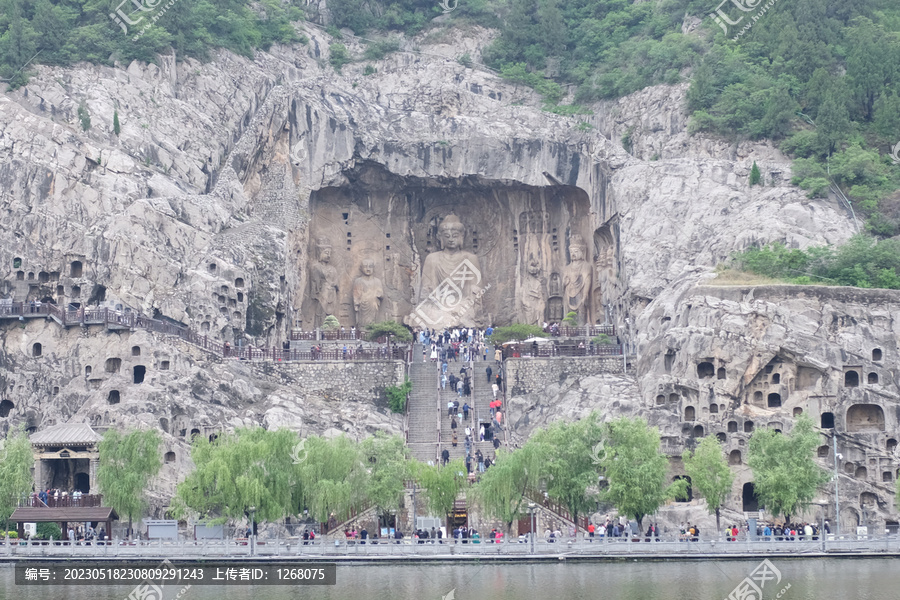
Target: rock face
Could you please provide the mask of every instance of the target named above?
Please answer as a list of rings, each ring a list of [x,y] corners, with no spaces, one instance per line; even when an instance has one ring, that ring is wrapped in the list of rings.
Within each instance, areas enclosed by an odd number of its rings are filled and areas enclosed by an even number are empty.
[[[808,286],[729,287],[685,285],[660,294],[638,318],[639,376],[643,406],[654,406],[668,451],[674,455],[694,444],[696,438],[713,434],[723,441],[731,463],[736,466],[746,463],[747,442],[752,431],[763,426],[788,431],[795,416],[807,413],[820,429],[822,441],[817,453],[823,467],[831,470],[836,463],[840,474],[841,530],[853,532],[858,524],[881,531],[886,523],[895,523],[894,490],[900,458],[897,452],[900,385],[898,366],[900,291]],[[744,468],[736,479],[731,506],[753,511],[752,473]],[[833,496],[824,490],[807,513],[810,518],[827,518],[835,523]],[[832,437],[836,435],[839,459],[835,460]]]
[[[838,205],[810,200],[789,185],[789,167],[777,152],[763,145],[730,145],[686,133],[683,86],[651,88],[615,103],[597,104],[594,117],[566,118],[543,112],[533,92],[457,62],[453,48],[462,48],[477,60],[491,33],[479,28],[430,33],[379,62],[371,75],[359,61],[336,73],[327,64],[330,37],[308,25],[309,46],[277,47],[250,60],[222,52],[207,64],[164,56],[154,65],[41,67],[29,85],[0,97],[0,292],[7,299],[130,309],[181,324],[231,345],[280,346],[293,328],[311,329],[332,313],[346,328],[374,320],[407,319],[442,285],[425,269],[447,248],[441,223],[460,220],[459,250],[480,273],[474,315],[483,324],[558,320],[572,310],[585,322],[611,322],[639,348],[635,374],[566,372],[543,389],[514,392],[509,418],[523,440],[536,425],[589,413],[648,415],[663,428],[674,455],[696,435],[708,435],[728,420],[782,423],[787,428],[795,407],[817,415],[828,408],[848,431],[841,441],[882,457],[844,453],[869,473],[858,480],[886,520],[890,507],[886,434],[896,423],[886,399],[896,398],[896,333],[889,304],[874,306],[871,295],[835,292],[839,305],[804,287],[771,304],[694,286],[712,266],[752,243],[778,241],[794,246],[842,242],[852,226]],[[187,344],[150,332],[60,327],[51,321],[3,321],[0,367],[0,429],[21,424],[32,430],[75,419],[101,426],[138,425],[162,428],[172,459],[158,491],[158,509],[188,462],[189,438],[243,425],[288,426],[309,433],[400,431],[401,423],[384,409],[382,387],[403,377],[395,362],[353,366],[258,365],[223,359]],[[753,159],[760,161],[767,186],[750,188],[747,179]],[[76,116],[81,104],[92,114],[92,128],[83,131]],[[853,368],[860,372],[856,390],[839,382]],[[462,321],[464,315],[439,306],[438,317]],[[698,363],[712,365],[712,380],[698,379]],[[362,42],[348,37],[350,52],[360,53]],[[453,270],[463,263],[459,256],[442,261]],[[781,394],[781,408],[767,406],[772,394]],[[119,137],[112,132],[115,110],[122,125]],[[626,152],[618,142],[633,127]],[[883,352],[880,364],[872,355],[876,341]]]

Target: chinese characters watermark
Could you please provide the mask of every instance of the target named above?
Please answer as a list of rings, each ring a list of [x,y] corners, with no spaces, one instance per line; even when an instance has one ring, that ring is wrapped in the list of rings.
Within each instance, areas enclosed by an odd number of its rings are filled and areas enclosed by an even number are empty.
[[[773,581],[773,586],[777,586],[781,583],[782,576],[779,570],[766,558],[763,562],[758,565],[751,574],[747,577],[729,594],[725,600],[762,600],[763,596],[763,590],[766,584]],[[776,594],[775,598],[780,600],[792,585],[789,583]]]
[[[891,159],[895,164],[900,165],[900,141],[892,148]]]
[[[191,588],[191,585],[186,585],[178,589],[178,586],[167,586],[161,579],[158,583],[154,580],[148,580],[137,585],[129,594],[125,600],[177,600],[183,597],[186,592]],[[165,558],[154,571],[165,571],[172,568],[172,562]]]
[[[722,0],[714,12],[710,14],[716,24],[722,28],[726,35],[732,36],[732,41],[736,41],[746,33],[778,0],[770,0],[761,6],[763,0]],[[733,35],[735,30],[729,28],[738,26],[744,22],[742,29]],[[730,5],[734,5],[738,10],[734,11]],[[747,17],[747,21],[743,20]]]
[[[593,464],[598,466],[602,465],[603,460],[606,456],[606,452],[604,446],[603,441],[600,441],[592,448],[591,457]]]
[[[491,286],[483,288],[478,287],[482,279],[481,271],[468,259],[463,259],[454,271],[430,292],[416,307],[412,316],[412,321],[419,327],[435,327],[448,315],[459,317],[465,315],[486,292]],[[468,294],[463,290],[471,289],[472,284],[477,289]]]
[[[295,465],[303,463],[308,457],[308,452],[305,448],[306,439],[301,439],[293,448],[290,455]]]
[[[169,0],[166,4],[162,5],[163,0],[122,0],[116,8],[114,12],[109,14],[110,18],[121,27],[125,34],[129,35],[129,27],[141,26],[140,32],[133,36],[132,41],[136,41],[142,37],[150,27],[160,19],[177,0]],[[134,9],[130,12],[123,8],[130,3]]]
[[[441,0],[439,6],[441,7],[444,14],[448,14],[454,10],[458,7],[458,1],[460,0],[455,0],[451,7],[450,0]]]

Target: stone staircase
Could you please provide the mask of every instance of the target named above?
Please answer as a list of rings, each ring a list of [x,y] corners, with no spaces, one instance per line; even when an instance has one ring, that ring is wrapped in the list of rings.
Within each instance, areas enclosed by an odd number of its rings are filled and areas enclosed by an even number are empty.
[[[413,348],[413,360],[409,370],[409,375],[412,386],[407,407],[407,443],[412,457],[424,462],[438,460],[439,453],[438,448],[439,440],[437,427],[438,423],[438,405],[437,390],[438,382],[437,367],[429,360],[422,362],[422,345],[417,343]]]
[[[489,404],[493,398],[490,384],[486,385],[486,375],[483,369],[492,362],[475,361],[471,377],[472,395],[459,398],[456,392],[450,390],[450,386],[440,394],[441,408],[441,427],[440,450],[448,449],[451,460],[465,457],[465,427],[470,426],[473,431],[473,444],[471,450],[473,460],[477,450],[481,450],[484,457],[493,460],[494,456],[494,449],[491,441],[479,442],[479,427],[482,423],[486,426],[491,420]],[[459,444],[455,447],[452,446],[452,436],[451,419],[448,415],[446,406],[449,401],[459,399],[461,407],[466,401],[470,405],[469,420],[458,421],[457,435]],[[466,364],[461,361],[449,361],[448,366],[448,376],[451,372],[459,377],[459,369]]]

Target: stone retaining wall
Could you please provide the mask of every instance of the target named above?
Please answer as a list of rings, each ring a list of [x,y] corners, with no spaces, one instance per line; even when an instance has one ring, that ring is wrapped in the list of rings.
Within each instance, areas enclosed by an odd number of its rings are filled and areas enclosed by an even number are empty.
[[[301,361],[286,363],[252,362],[252,370],[255,375],[275,380],[282,385],[298,388],[305,396],[318,395],[328,399],[347,401],[368,402],[373,401],[380,405],[385,402],[384,388],[393,385],[400,385],[404,382],[405,362],[397,360],[386,361]]]
[[[623,373],[623,361],[621,356],[612,356],[608,357],[565,357],[543,358],[520,358],[508,359],[503,363],[506,375],[507,393],[512,396],[518,396],[545,390],[550,383],[560,383],[568,378],[580,378],[600,374]]]

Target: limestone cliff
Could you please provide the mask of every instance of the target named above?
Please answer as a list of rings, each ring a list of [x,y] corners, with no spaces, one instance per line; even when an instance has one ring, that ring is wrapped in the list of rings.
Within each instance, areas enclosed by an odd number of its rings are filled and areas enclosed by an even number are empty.
[[[421,299],[421,265],[438,247],[439,224],[452,212],[464,223],[465,249],[478,257],[488,289],[482,299],[485,321],[556,320],[573,308],[583,321],[612,323],[637,342],[636,375],[563,378],[540,397],[525,392],[511,401],[520,439],[538,424],[598,411],[645,413],[658,422],[675,446],[696,433],[694,421],[708,418],[701,435],[712,434],[730,418],[750,419],[769,408],[745,401],[761,372],[778,356],[802,389],[782,388],[782,409],[768,416],[787,424],[795,406],[812,413],[844,402],[836,384],[850,354],[870,357],[876,339],[885,354],[877,392],[880,403],[895,398],[896,333],[887,316],[878,320],[870,297],[842,296],[840,309],[801,289],[771,305],[695,287],[712,266],[754,242],[782,241],[795,246],[842,242],[853,230],[846,214],[830,201],[811,201],[789,184],[790,165],[766,145],[728,143],[686,134],[685,86],[657,87],[594,108],[594,116],[562,117],[541,111],[538,97],[482,68],[466,68],[454,59],[467,51],[477,60],[491,33],[478,28],[426,34],[380,61],[350,63],[338,74],[327,63],[330,37],[308,24],[309,45],[272,48],[251,60],[220,51],[209,64],[162,55],[156,65],[41,67],[26,87],[0,96],[0,277],[5,298],[129,309],[175,322],[233,345],[281,346],[291,329],[317,326],[326,306],[348,327],[360,322],[351,289],[368,259],[383,291],[376,302],[378,319],[404,319]],[[101,425],[142,423],[165,430],[167,449],[178,450],[160,493],[170,490],[185,464],[189,436],[245,424],[285,425],[307,433],[400,431],[400,420],[388,416],[381,396],[384,385],[403,380],[400,367],[374,365],[343,375],[290,366],[261,366],[226,360],[154,333],[59,327],[51,321],[4,322],[0,350],[0,392],[13,406],[3,413],[0,428],[23,423],[32,430],[74,418]],[[840,311],[858,314],[853,334],[825,334]],[[695,382],[698,362],[725,369],[725,380]],[[754,158],[764,171],[766,186],[750,188],[747,177]],[[853,443],[872,451],[886,440],[855,436]],[[83,130],[76,115],[80,105],[91,114],[91,129]],[[801,325],[804,330],[785,348],[784,335]],[[148,372],[144,383],[133,383],[137,365]],[[360,54],[363,42],[349,38],[350,51]],[[113,133],[114,111],[122,124],[120,136]],[[872,477],[894,459],[880,458]],[[693,420],[684,415],[688,401],[696,408]]]

